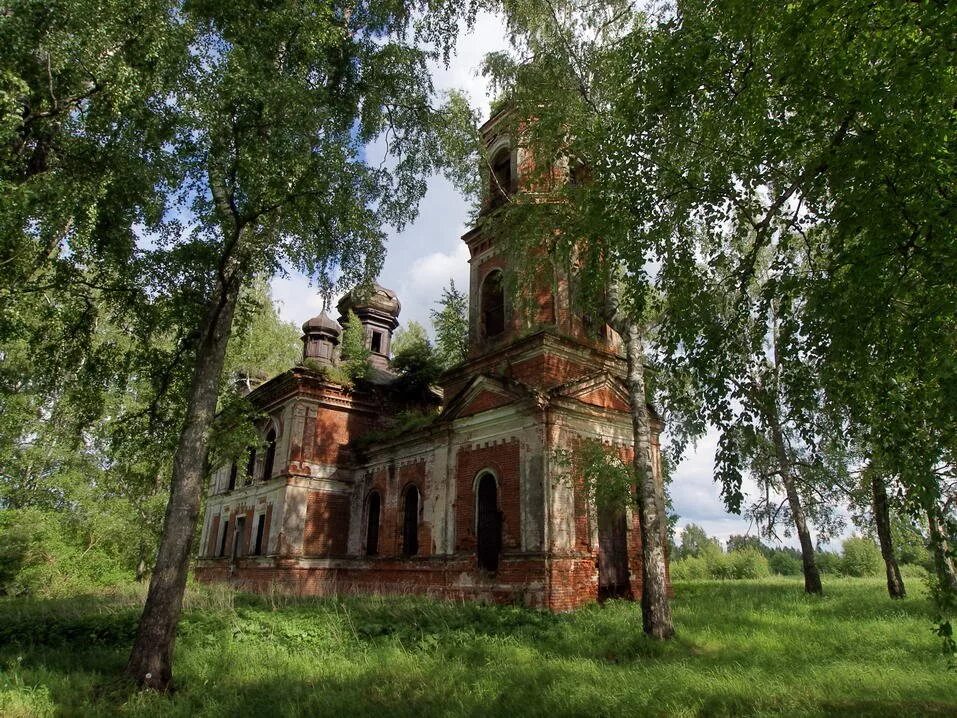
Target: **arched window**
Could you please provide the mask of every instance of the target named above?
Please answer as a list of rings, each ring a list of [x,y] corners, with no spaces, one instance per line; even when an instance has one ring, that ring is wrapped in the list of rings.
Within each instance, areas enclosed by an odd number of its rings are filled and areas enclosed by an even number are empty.
[[[266,481],[271,480],[274,466],[276,450],[277,436],[275,428],[271,428],[266,437],[267,445],[262,480]]]
[[[250,447],[249,452],[247,465],[246,470],[246,475],[249,480],[252,480],[255,470],[256,461],[257,453],[255,447]]]
[[[376,556],[378,553],[378,545],[381,501],[379,493],[373,490],[368,497],[367,518],[366,543],[366,550],[365,552],[367,556]]]
[[[410,485],[406,490],[404,502],[402,554],[405,556],[415,556],[418,552],[418,529],[419,495],[418,489],[414,485]]]
[[[503,204],[512,191],[511,151],[506,147],[498,151],[491,160],[490,188],[490,199],[493,207]]]
[[[227,491],[232,491],[236,486],[236,482],[238,471],[238,467],[235,461],[231,463],[228,481]]]
[[[477,559],[479,568],[492,572],[497,571],[502,542],[501,529],[501,517],[497,503],[497,488],[495,478],[489,473],[485,473],[480,477],[477,488],[476,497]]]
[[[501,270],[494,270],[486,276],[482,284],[480,298],[483,334],[485,338],[492,338],[501,334],[505,328],[505,311],[503,277]]]

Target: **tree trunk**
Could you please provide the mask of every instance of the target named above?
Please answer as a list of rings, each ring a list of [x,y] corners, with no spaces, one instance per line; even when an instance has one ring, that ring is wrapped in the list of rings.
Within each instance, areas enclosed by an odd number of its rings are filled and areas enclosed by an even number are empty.
[[[186,584],[191,546],[199,512],[209,436],[216,409],[221,375],[236,304],[242,280],[235,244],[233,251],[224,258],[217,280],[217,287],[206,316],[194,363],[187,412],[174,457],[170,497],[167,505],[162,536],[144,608],[126,672],[143,687],[163,691],[168,690],[171,684],[172,652]]]
[[[651,448],[651,433],[644,374],[644,355],[641,335],[635,322],[623,321],[622,334],[625,343],[628,380],[633,428],[634,466],[637,479],[637,496],[643,556],[642,612],[644,633],[659,640],[672,638],[674,633],[666,580],[666,561],[663,526],[663,486],[654,476]]]
[[[794,481],[793,468],[784,440],[783,433],[776,412],[768,415],[774,447],[780,470],[780,473],[801,547],[803,572],[805,581],[805,592],[811,594],[820,594],[823,590],[819,571],[816,565],[813,544],[808,527],[805,513]]]
[[[933,500],[929,500],[924,503],[928,519],[930,545],[934,559],[935,571],[942,590],[957,594],[957,574],[950,552],[950,546],[946,532],[943,527],[939,508]]]
[[[867,467],[871,474],[872,504],[873,513],[882,556],[886,567],[887,585],[890,598],[905,598],[906,593],[900,570],[894,555],[891,535],[888,499],[884,482],[880,472],[871,467]]]

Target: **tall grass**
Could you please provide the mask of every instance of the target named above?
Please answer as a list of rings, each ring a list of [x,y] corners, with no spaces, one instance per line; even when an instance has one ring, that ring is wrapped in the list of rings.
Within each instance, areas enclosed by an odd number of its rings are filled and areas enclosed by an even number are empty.
[[[157,716],[228,715],[520,716],[745,715],[957,715],[957,675],[949,671],[931,631],[931,611],[921,586],[909,586],[912,596],[896,603],[887,599],[879,579],[831,579],[822,598],[803,595],[799,580],[781,578],[756,581],[677,583],[674,607],[679,638],[663,645],[642,637],[640,611],[634,603],[614,602],[559,617],[528,609],[404,598],[318,599],[237,594],[223,587],[191,587],[176,650],[177,691],[169,696],[140,694],[118,677],[124,662],[141,595],[134,591],[77,598],[71,602],[0,599],[0,715],[116,714]]]

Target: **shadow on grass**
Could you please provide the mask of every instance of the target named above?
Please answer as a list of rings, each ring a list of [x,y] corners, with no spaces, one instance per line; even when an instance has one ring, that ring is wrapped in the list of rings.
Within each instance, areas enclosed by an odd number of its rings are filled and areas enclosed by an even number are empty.
[[[520,607],[434,601],[420,598],[279,598],[237,594],[211,608],[195,608],[184,615],[177,646],[177,691],[169,697],[140,693],[119,677],[127,656],[138,607],[118,604],[98,607],[84,599],[82,608],[57,602],[0,603],[0,623],[18,641],[0,644],[0,714],[4,713],[3,694],[41,685],[49,694],[49,712],[66,715],[123,712],[135,715],[436,715],[747,715],[756,714],[847,715],[957,715],[957,692],[926,634],[928,608],[923,597],[893,603],[881,595],[875,583],[838,583],[823,597],[805,597],[798,582],[736,583],[679,584],[674,606],[679,638],[663,644],[643,637],[639,606],[623,601],[587,607],[573,614],[555,615]],[[53,619],[55,628],[34,630],[38,620]]]

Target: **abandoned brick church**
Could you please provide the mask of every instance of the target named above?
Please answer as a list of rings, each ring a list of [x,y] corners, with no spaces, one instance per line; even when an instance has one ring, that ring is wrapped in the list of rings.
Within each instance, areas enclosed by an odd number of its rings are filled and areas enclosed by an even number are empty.
[[[303,324],[304,363],[256,387],[248,396],[264,417],[258,426],[265,448],[250,453],[247,462],[220,467],[211,478],[196,573],[202,581],[226,581],[258,591],[273,585],[302,594],[365,593],[418,593],[444,597],[513,602],[564,612],[604,596],[641,596],[641,545],[636,511],[598,512],[559,455],[589,437],[615,448],[626,461],[632,457],[632,428],[618,337],[607,326],[597,332],[572,311],[569,275],[559,270],[537,294],[534,322],[512,309],[505,295],[505,258],[496,237],[483,230],[483,217],[463,238],[470,251],[469,358],[440,378],[442,401],[434,420],[413,430],[389,432],[396,416],[408,408],[391,391],[390,346],[401,306],[393,291],[376,286],[370,295],[347,294],[337,306],[342,316],[352,309],[363,323],[373,366],[369,381],[350,388],[328,380],[318,365],[337,363],[341,326],[324,313]],[[524,157],[502,130],[501,113],[482,126],[494,181],[482,215],[493,213],[506,194],[519,190]],[[654,421],[652,454],[660,482],[659,422]]]

